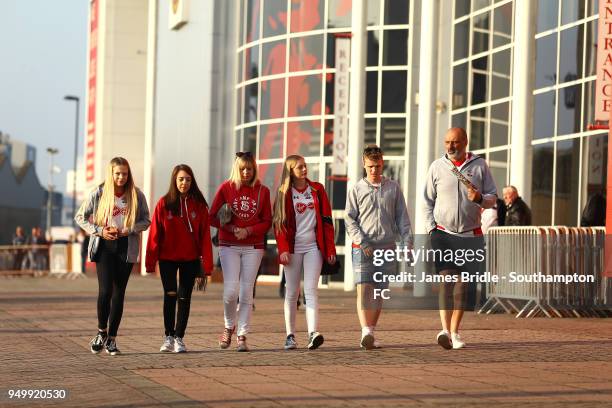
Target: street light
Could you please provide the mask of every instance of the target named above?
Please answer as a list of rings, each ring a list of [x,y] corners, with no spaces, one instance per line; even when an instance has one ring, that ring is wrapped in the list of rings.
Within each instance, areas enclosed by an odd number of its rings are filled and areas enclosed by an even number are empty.
[[[56,148],[50,148],[50,147],[46,149],[48,153],[50,158],[49,177],[48,191],[47,208],[47,217],[46,223],[47,233],[49,237],[49,241],[52,241],[51,230],[51,225],[52,203],[52,199],[54,187],[53,183],[54,163],[54,156],[60,151]]]
[[[74,151],[74,156],[73,167],[74,171],[73,178],[73,193],[72,212],[73,224],[74,222],[74,217],[76,213],[76,193],[77,181],[76,183],[77,175],[77,167],[78,145],[78,139],[79,117],[79,109],[80,101],[79,97],[71,95],[66,95],[63,100],[73,101],[77,102],[76,103],[75,128]]]

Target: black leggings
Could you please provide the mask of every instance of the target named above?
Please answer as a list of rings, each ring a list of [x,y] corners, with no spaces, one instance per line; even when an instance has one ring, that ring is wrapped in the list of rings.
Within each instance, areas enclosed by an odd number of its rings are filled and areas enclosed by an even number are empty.
[[[195,280],[197,275],[200,271],[200,260],[182,262],[166,261],[160,260],[159,263],[160,274],[164,291],[164,301],[163,308],[165,332],[166,336],[184,337],[185,332],[189,316],[191,296]],[[178,291],[177,288],[177,268],[179,273]],[[176,308],[177,303],[177,294],[178,296],[178,313]]]
[[[126,261],[127,257],[128,237],[122,237],[115,241],[101,240],[99,251],[101,251],[99,260],[96,265],[99,286],[99,290],[97,306],[98,322],[98,328],[102,330],[108,328],[108,336],[115,337],[122,317],[125,292],[132,268],[133,264]]]

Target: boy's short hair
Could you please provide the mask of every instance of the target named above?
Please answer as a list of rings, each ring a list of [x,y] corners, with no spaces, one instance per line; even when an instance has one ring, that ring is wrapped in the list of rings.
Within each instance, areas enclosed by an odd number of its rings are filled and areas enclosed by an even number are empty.
[[[381,148],[376,145],[372,144],[368,145],[364,148],[362,156],[363,160],[368,159],[374,161],[383,160],[383,156],[384,154]]]

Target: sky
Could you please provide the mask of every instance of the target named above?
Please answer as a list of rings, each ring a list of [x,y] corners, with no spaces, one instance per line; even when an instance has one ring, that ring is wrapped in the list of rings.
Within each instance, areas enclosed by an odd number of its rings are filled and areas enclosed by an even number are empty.
[[[42,185],[47,186],[49,178],[49,159],[46,149],[52,147],[59,149],[54,162],[61,168],[61,174],[53,176],[56,190],[66,191],[66,171],[73,168],[75,131],[75,102],[63,100],[65,95],[75,95],[81,99],[79,117],[79,157],[83,156],[87,55],[88,11],[89,0],[0,0],[0,132],[8,133],[13,140],[19,140],[37,147],[36,172]]]

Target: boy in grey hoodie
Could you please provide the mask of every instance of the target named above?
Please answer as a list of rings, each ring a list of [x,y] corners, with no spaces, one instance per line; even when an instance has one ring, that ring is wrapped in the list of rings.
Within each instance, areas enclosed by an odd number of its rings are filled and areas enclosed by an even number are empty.
[[[373,254],[376,249],[395,249],[397,241],[412,248],[413,239],[411,225],[404,198],[398,183],[382,176],[384,163],[382,150],[376,146],[372,145],[365,148],[362,158],[367,177],[358,181],[348,194],[345,219],[346,229],[352,241],[352,262],[356,277],[357,291],[357,310],[362,330],[361,347],[369,350],[379,346],[374,337],[374,331],[382,309],[382,300],[380,296],[374,297],[374,288],[383,289],[388,287],[388,282],[374,280],[374,272],[382,272],[383,276],[395,273],[396,262],[385,262],[380,266],[373,265]]]
[[[490,171],[484,159],[467,151],[468,138],[464,128],[450,128],[445,135],[445,144],[446,154],[441,158],[434,161],[430,166],[426,182],[424,214],[427,230],[430,234],[433,249],[443,251],[452,250],[456,257],[466,249],[485,251],[481,228],[481,208],[493,208],[497,199],[497,189]],[[456,282],[441,283],[440,292],[442,330],[437,337],[438,344],[447,349],[463,348],[465,344],[459,336],[458,331],[465,307],[467,283]],[[457,257],[450,261],[443,260],[436,257],[435,262],[437,272],[442,275],[454,275],[476,265],[473,261],[470,265],[459,262]],[[446,310],[449,302],[454,300],[453,310]]]

